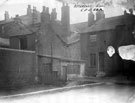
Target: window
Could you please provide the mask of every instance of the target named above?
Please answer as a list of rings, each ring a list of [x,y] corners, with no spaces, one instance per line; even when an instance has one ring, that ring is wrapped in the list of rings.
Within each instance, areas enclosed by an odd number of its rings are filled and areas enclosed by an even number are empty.
[[[5,28],[2,24],[1,29],[1,30],[4,35],[5,31]]]
[[[75,64],[71,65],[69,63],[67,71],[68,74],[80,74],[80,65]]]
[[[90,67],[96,67],[96,54],[92,53],[91,55],[90,53]]]
[[[90,40],[91,42],[95,42],[97,38],[97,35],[90,35]]]
[[[25,50],[27,49],[27,38],[26,37],[22,37],[21,39],[20,37],[20,49]]]

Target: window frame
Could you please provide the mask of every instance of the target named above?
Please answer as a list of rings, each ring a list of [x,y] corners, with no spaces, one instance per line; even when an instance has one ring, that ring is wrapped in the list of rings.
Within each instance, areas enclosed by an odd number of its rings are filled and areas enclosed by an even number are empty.
[[[89,35],[90,42],[96,42],[97,40],[97,34],[91,34],[93,35]]]

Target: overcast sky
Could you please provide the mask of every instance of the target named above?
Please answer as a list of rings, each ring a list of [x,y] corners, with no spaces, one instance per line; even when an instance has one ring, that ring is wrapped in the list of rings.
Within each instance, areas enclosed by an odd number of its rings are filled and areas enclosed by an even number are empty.
[[[29,5],[30,3],[32,7],[35,6],[36,6],[38,11],[42,11],[42,6],[44,5],[50,8],[50,12],[52,8],[56,8],[57,9],[58,17],[59,21],[61,17],[61,6],[62,6],[61,2],[60,2],[53,0],[0,0],[0,20],[4,19],[4,12],[7,11],[8,11],[11,18],[11,16],[13,17],[17,14],[21,15],[25,15],[26,13],[28,3]],[[70,18],[71,18],[70,22],[71,24],[74,23],[82,22],[87,21],[87,16],[88,12],[82,12],[81,13],[80,8],[74,8],[74,4],[70,4],[70,15],[71,13]],[[109,6],[105,7],[105,11],[106,17],[116,16],[118,15],[122,15],[123,13],[122,7],[117,5],[112,5],[114,6]]]

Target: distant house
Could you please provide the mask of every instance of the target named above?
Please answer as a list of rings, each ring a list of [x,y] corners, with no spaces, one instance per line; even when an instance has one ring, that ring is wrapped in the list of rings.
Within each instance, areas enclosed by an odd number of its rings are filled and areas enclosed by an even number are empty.
[[[135,40],[133,30],[134,32],[135,22],[135,17],[132,13],[131,11],[131,14],[127,14],[125,11],[125,14],[120,16],[112,17],[108,18],[104,18],[103,14],[102,13],[99,15],[95,15],[99,18],[100,18],[97,22],[90,27],[85,28],[82,32],[81,35],[80,40],[81,38],[81,59],[87,61],[86,64],[86,71],[87,75],[97,76],[95,75],[99,72],[103,72],[107,74],[108,75],[113,75],[120,74],[123,70],[123,62],[121,58],[118,53],[118,48],[121,46],[132,44],[135,44]],[[115,51],[114,55],[111,57],[107,54],[107,50],[109,46],[113,47]],[[101,17],[98,17],[99,16]]]

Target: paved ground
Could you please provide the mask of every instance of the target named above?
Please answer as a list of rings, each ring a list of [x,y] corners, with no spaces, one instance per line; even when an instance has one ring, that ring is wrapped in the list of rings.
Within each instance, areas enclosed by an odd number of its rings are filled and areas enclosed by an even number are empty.
[[[0,99],[0,103],[135,103],[135,88],[134,86],[124,85],[119,85],[108,83],[106,84],[104,84],[92,86],[87,86],[75,89],[70,89],[72,90],[58,92],[50,93],[43,93],[29,96],[25,96],[8,98]]]

